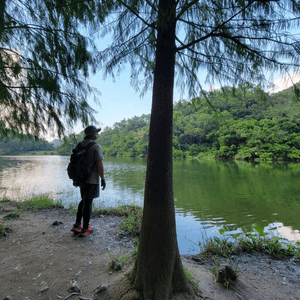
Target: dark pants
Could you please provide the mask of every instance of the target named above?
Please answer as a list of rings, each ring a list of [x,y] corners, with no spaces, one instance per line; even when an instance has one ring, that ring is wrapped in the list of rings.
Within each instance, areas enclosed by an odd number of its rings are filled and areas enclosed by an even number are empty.
[[[81,220],[83,219],[83,228],[87,230],[92,212],[92,205],[93,199],[99,196],[99,184],[80,184],[80,188],[81,196],[82,199],[79,204],[78,207],[76,219],[76,223],[77,225],[81,224]]]

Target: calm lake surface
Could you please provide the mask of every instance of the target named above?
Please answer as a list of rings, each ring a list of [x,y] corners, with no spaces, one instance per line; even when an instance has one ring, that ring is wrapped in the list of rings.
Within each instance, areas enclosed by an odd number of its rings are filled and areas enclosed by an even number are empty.
[[[300,241],[300,164],[263,164],[254,166],[243,162],[226,162],[202,160],[174,160],[174,191],[176,210],[177,231],[180,253],[199,253],[199,243],[210,237],[222,237],[218,229],[227,229],[226,236],[242,232],[251,231],[253,226],[259,226],[271,235],[279,236],[290,241]],[[0,161],[0,200],[4,197],[14,200],[21,201],[40,195],[47,194],[56,199],[61,199],[66,208],[70,203],[80,203],[79,189],[73,186],[67,175],[66,168],[70,157],[62,156],[1,156]],[[105,169],[107,185],[105,191],[100,191],[100,197],[94,200],[95,206],[108,207],[129,204],[143,205],[143,197],[146,161],[138,158],[105,158]]]

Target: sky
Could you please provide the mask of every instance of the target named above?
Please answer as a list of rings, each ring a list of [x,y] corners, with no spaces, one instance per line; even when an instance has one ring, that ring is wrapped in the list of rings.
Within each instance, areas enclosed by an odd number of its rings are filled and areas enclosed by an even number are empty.
[[[288,88],[292,86],[294,84],[300,81],[300,74],[299,74],[293,73],[295,74],[291,74],[291,76],[283,76],[278,78],[274,80],[274,90],[270,91],[274,93],[275,93]]]
[[[145,114],[150,114],[151,112],[152,91],[150,89],[142,99],[130,84],[130,72],[126,70],[116,77],[115,82],[110,78],[103,80],[103,75],[99,72],[90,79],[90,83],[92,87],[96,87],[102,95],[99,96],[100,106],[94,103],[93,99],[89,99],[89,104],[98,112],[94,115],[99,124],[95,125],[104,128],[107,126],[112,127],[114,123],[122,121],[124,119],[128,119]],[[78,133],[85,129],[79,124],[74,127],[74,132]],[[180,99],[179,93],[174,90],[174,102],[178,102]]]

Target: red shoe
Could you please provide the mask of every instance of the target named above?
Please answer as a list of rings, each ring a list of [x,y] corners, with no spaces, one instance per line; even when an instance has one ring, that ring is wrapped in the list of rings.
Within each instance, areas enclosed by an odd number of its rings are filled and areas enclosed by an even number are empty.
[[[82,229],[79,234],[80,237],[85,237],[92,233],[93,233],[94,229],[95,228],[89,225],[87,229],[82,228]]]
[[[72,231],[76,234],[80,233],[82,229],[82,225],[80,224],[81,225],[74,224],[71,230]]]

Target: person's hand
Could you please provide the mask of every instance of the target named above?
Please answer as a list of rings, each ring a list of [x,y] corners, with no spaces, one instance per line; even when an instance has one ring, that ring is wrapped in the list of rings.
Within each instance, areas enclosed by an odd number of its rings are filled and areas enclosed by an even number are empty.
[[[102,190],[104,190],[106,186],[106,184],[105,179],[101,179],[101,186]]]

